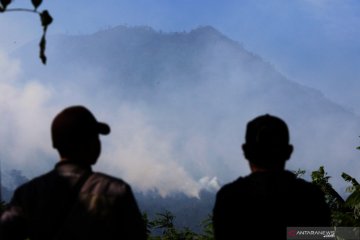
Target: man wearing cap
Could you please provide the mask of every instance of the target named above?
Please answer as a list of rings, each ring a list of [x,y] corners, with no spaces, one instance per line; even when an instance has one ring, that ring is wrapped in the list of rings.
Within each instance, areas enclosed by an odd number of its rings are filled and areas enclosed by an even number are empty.
[[[0,240],[16,239],[47,240],[54,239],[58,240],[63,239],[69,240],[74,239],[83,240],[99,239],[103,240],[112,239],[146,239],[146,228],[130,186],[122,180],[100,173],[93,172],[90,166],[96,163],[101,151],[101,146],[99,134],[105,135],[110,133],[110,128],[107,124],[98,122],[90,111],[82,106],[73,106],[65,109],[57,115],[53,121],[51,128],[53,147],[59,151],[60,160],[52,171],[34,179],[18,188],[15,193],[7,209],[1,217]]]
[[[285,170],[285,163],[290,157],[294,147],[289,144],[289,133],[286,123],[279,118],[267,114],[256,118],[248,123],[246,131],[245,142],[242,147],[244,154],[250,165],[251,174],[245,177],[241,177],[234,181],[222,187],[217,194],[213,214],[213,221],[216,240],[228,239],[247,240],[266,239],[287,240],[287,227],[309,227],[330,226],[330,211],[325,201],[323,192],[314,185],[296,177],[292,172]]]

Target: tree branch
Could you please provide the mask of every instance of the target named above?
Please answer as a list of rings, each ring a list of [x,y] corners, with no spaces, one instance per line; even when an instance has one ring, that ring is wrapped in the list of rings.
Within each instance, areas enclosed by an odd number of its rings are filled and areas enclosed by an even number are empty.
[[[3,12],[29,12],[31,13],[40,14],[40,12],[34,9],[18,8],[8,8]]]

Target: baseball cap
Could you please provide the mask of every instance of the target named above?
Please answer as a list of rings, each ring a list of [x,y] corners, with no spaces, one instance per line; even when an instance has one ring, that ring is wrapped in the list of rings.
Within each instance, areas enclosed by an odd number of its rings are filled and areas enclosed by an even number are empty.
[[[102,122],[98,122],[92,113],[88,109],[83,106],[70,106],[61,111],[54,119],[51,126],[51,132],[53,147],[57,149],[72,145],[85,140],[91,136],[99,134],[106,135],[110,133],[110,128],[108,124]]]

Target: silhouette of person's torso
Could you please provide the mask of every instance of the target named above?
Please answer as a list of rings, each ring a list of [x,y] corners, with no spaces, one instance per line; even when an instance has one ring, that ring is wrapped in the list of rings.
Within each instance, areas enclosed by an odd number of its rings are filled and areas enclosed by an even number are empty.
[[[10,204],[10,208],[6,211],[2,219],[5,239],[25,239],[21,236],[28,236],[33,240],[65,239],[69,240],[74,239],[146,239],[146,232],[141,215],[129,185],[124,181],[99,173],[93,173],[90,168],[70,163],[61,163],[57,164],[53,171],[36,178],[17,189]]]
[[[214,209],[214,219],[215,235],[217,239],[286,239],[286,227],[315,226],[328,226],[330,223],[330,214],[327,206],[325,203],[323,193],[314,185],[298,178],[293,173],[286,171],[269,171],[265,172],[255,172],[244,178],[240,178],[233,182],[224,186],[218,193]]]

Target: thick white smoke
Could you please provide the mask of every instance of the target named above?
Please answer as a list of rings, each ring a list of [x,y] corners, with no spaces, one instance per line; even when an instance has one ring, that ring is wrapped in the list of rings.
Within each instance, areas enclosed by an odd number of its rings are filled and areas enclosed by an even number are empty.
[[[117,107],[112,113],[113,124],[110,143],[102,165],[105,170],[111,170],[112,174],[123,176],[124,179],[135,185],[138,189],[144,192],[157,189],[163,197],[170,193],[176,191],[184,192],[190,196],[198,196],[200,186],[184,168],[181,164],[181,160],[176,153],[174,136],[153,126],[146,115],[140,111],[127,105]]]
[[[24,84],[19,81],[22,74],[20,61],[9,58],[5,53],[0,53],[0,70],[1,74],[0,83],[0,114],[1,118],[0,131],[0,136],[1,156],[5,167],[17,168],[31,174],[37,173],[37,172],[48,168],[49,164],[46,156],[51,155],[51,149],[49,127],[49,121],[54,113],[53,108],[48,105],[51,95],[51,91],[35,80],[31,80]]]
[[[2,75],[0,82],[0,114],[1,118],[0,135],[1,156],[5,170],[16,169],[23,171],[26,176],[30,178],[49,170],[58,158],[56,151],[51,147],[50,126],[52,119],[57,112],[70,105],[84,104],[91,109],[98,119],[110,122],[112,130],[111,134],[103,138],[103,153],[96,168],[110,173],[127,181],[138,190],[145,192],[149,190],[156,190],[163,196],[173,192],[183,192],[190,196],[197,196],[202,186],[177,162],[182,162],[175,153],[173,144],[174,140],[172,136],[153,127],[143,112],[125,104],[121,106],[101,106],[82,94],[78,95],[73,93],[82,93],[81,89],[74,86],[57,92],[35,79],[22,82],[21,62],[10,58],[3,52],[0,56],[0,71]]]
[[[100,121],[108,122],[112,129],[111,135],[102,137],[103,151],[95,170],[103,171],[124,179],[139,191],[156,190],[163,196],[179,191],[196,197],[201,189],[216,190],[222,184],[250,172],[247,163],[243,158],[241,148],[243,142],[246,123],[257,115],[268,113],[282,117],[289,125],[295,150],[293,157],[289,162],[289,169],[301,168],[311,172],[323,164],[334,178],[339,179],[342,170],[357,177],[359,164],[355,161],[357,136],[360,131],[354,124],[354,117],[331,104],[313,91],[285,80],[272,68],[254,56],[229,45],[228,41],[213,41],[195,60],[171,58],[178,66],[167,65],[166,61],[160,61],[159,72],[147,71],[155,66],[134,60],[133,52],[122,51],[115,56],[111,55],[119,51],[116,44],[108,46],[111,54],[102,58],[92,59],[88,52],[75,52],[85,40],[74,39],[74,49],[66,51],[56,66],[49,64],[45,69],[37,68],[32,72],[28,69],[23,74],[20,62],[1,54],[0,70],[4,74],[0,81],[0,109],[1,117],[0,134],[1,158],[8,169],[15,168],[22,171],[30,178],[52,167],[58,158],[51,146],[50,125],[55,114],[70,105],[86,105]],[[123,84],[127,79],[138,80],[143,73],[153,73],[135,86]],[[59,54],[59,46],[54,43],[49,48],[49,56],[54,62]],[[188,73],[181,75],[176,67],[186,66],[197,71],[195,77]],[[134,72],[124,70],[125,75],[116,75],[118,68],[135,64]],[[100,55],[103,46],[95,37],[89,49],[100,49],[96,57]],[[163,60],[172,55],[173,48],[163,50]],[[47,68],[54,70],[50,75],[43,74]],[[73,58],[80,59],[67,65],[66,61]],[[109,68],[103,61],[114,65]],[[152,35],[145,31],[144,36]]]

